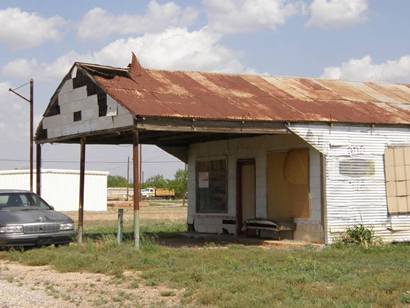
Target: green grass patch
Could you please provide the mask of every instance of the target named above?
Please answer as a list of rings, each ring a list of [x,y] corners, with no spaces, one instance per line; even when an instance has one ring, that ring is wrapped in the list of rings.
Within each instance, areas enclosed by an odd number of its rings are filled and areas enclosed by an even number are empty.
[[[250,246],[232,245],[223,248],[216,245],[208,245],[203,248],[170,248],[157,245],[152,241],[152,236],[171,235],[175,232],[185,231],[185,226],[178,224],[160,224],[153,222],[142,223],[143,236],[142,249],[138,251],[134,250],[130,241],[118,246],[111,226],[88,228],[85,245],[80,246],[73,244],[68,247],[35,249],[22,252],[18,251],[1,252],[0,257],[31,265],[50,265],[61,272],[74,271],[86,271],[114,275],[115,279],[124,279],[121,274],[126,270],[142,271],[142,281],[134,281],[132,286],[147,285],[153,286],[165,285],[172,289],[186,289],[182,300],[186,304],[196,304],[229,307],[315,306],[375,307],[380,306],[402,306],[410,302],[410,245],[385,245],[367,248],[357,247],[330,247],[320,250],[310,248],[293,250],[259,248]],[[162,296],[173,296],[165,292]],[[99,231],[99,237],[94,236]]]

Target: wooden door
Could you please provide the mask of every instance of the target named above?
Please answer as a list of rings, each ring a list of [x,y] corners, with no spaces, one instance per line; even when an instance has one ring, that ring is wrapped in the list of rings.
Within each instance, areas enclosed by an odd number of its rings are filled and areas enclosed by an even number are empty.
[[[238,233],[241,233],[242,226],[247,219],[256,218],[256,180],[255,161],[252,159],[248,160],[239,160],[237,168],[237,198],[238,196],[237,205],[237,219]]]

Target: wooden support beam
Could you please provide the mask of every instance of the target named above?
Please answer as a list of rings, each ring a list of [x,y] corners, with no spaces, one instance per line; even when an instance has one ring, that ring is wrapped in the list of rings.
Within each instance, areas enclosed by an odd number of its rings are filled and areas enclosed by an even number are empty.
[[[80,168],[80,176],[79,197],[79,202],[78,223],[78,242],[80,245],[83,241],[83,228],[84,206],[84,197],[85,175],[85,157],[86,141],[85,137],[81,137],[81,141]]]
[[[139,212],[140,190],[140,175],[139,170],[140,166],[139,157],[139,135],[138,130],[135,130],[133,134],[133,176],[134,186],[133,206],[134,226],[134,247],[139,250],[140,246],[140,235],[139,216]]]
[[[42,162],[41,153],[41,144],[37,144],[36,147],[36,192],[40,197],[41,195],[41,166]]]

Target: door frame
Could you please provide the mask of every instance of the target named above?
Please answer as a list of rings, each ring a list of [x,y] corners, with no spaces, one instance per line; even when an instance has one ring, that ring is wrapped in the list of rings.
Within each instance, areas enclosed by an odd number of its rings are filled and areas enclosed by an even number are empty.
[[[256,210],[256,162],[254,158],[251,158],[247,159],[239,159],[237,160],[236,183],[236,219],[237,223],[236,226],[237,234],[241,234],[242,224],[243,211],[242,206],[242,166],[249,165],[253,165],[255,169],[254,188],[255,186],[255,212]]]

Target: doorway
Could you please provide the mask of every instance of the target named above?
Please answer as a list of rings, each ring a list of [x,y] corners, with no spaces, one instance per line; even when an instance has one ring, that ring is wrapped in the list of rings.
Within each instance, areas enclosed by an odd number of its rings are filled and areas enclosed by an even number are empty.
[[[247,219],[256,218],[256,176],[255,159],[242,159],[237,161],[237,209],[236,213],[237,227],[237,234],[240,234],[242,231],[242,227],[244,223]]]

